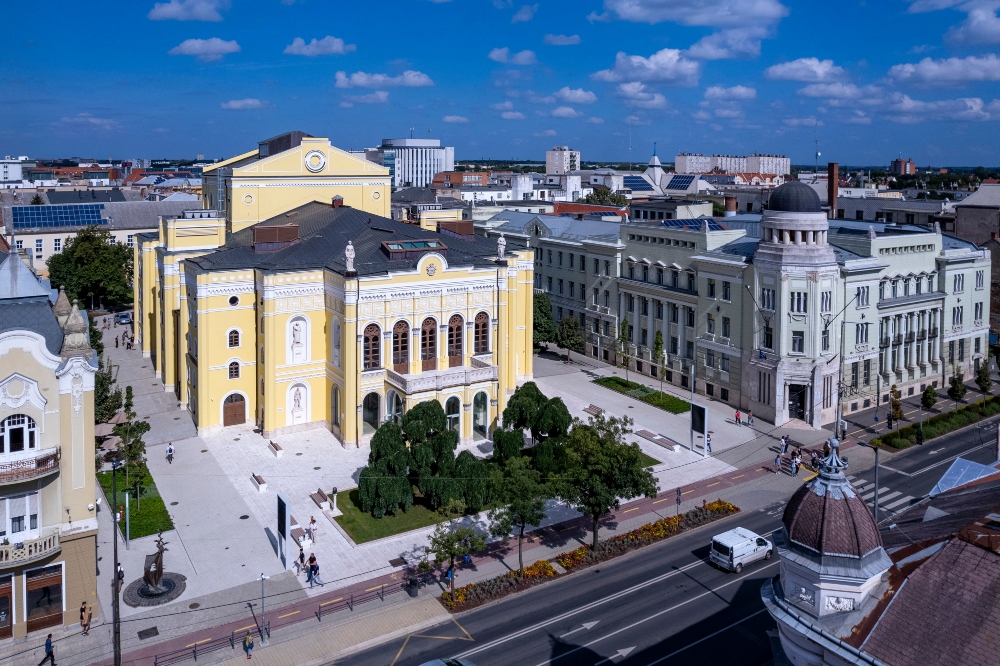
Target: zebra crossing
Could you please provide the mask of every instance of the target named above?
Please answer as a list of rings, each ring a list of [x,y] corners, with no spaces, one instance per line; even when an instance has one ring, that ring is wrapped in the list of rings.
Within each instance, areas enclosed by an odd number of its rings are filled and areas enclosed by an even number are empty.
[[[888,513],[900,511],[908,507],[915,498],[910,495],[904,495],[898,491],[893,491],[890,487],[882,485],[878,490],[879,510]],[[874,483],[864,480],[859,480],[853,475],[847,475],[849,479],[862,500],[869,506],[873,508],[876,492]]]

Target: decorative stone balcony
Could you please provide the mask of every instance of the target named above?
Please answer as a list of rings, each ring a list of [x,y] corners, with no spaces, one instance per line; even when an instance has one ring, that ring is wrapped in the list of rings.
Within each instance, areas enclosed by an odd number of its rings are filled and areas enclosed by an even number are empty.
[[[485,381],[496,381],[498,377],[498,367],[483,359],[475,357],[471,357],[469,366],[461,366],[440,370],[431,370],[416,374],[403,374],[392,370],[386,369],[386,381],[406,395],[428,391],[445,389],[460,386],[466,386]],[[490,354],[484,357],[491,358]]]
[[[32,456],[8,461],[0,462],[0,485],[4,485],[37,479],[58,472],[60,464],[61,449],[49,449]]]
[[[46,533],[37,538],[20,542],[12,542],[7,545],[0,545],[0,570],[20,566],[44,559],[58,553],[61,549],[58,528],[50,528]]]

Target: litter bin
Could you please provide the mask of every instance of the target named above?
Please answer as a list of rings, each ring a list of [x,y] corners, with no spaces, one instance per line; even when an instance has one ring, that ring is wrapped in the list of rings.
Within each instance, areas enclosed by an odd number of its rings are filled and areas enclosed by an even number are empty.
[[[418,596],[419,580],[416,576],[409,578],[408,583],[406,589],[409,596],[415,598]]]

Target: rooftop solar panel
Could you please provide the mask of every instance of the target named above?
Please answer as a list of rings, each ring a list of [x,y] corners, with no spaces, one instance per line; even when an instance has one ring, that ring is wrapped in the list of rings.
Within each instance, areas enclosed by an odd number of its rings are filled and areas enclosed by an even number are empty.
[[[696,177],[695,175],[676,175],[671,178],[669,183],[666,187],[666,189],[673,190],[686,190],[689,188]]]
[[[633,191],[653,191],[653,187],[641,176],[623,176],[623,182],[626,187]]]
[[[103,204],[70,204],[64,205],[15,206],[11,208],[13,223],[15,229],[94,225],[107,224],[107,220],[102,217]]]
[[[662,225],[667,227],[678,228],[683,228],[701,230],[705,218],[697,219],[679,219],[663,220]],[[708,226],[710,231],[722,231],[727,229],[714,220],[708,219]]]

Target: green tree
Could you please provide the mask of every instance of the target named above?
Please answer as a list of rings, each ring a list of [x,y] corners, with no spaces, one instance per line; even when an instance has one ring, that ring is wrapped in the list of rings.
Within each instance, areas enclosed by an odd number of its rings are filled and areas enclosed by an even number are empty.
[[[30,201],[30,205],[44,205],[44,201],[40,194],[36,193]]]
[[[628,333],[628,324],[627,320],[623,319],[620,324],[619,335],[617,341],[617,350],[619,357],[620,368],[624,368],[626,375],[626,381],[628,381],[629,359],[628,353],[630,341]]]
[[[925,410],[930,410],[937,401],[938,397],[936,389],[932,385],[928,384],[921,395],[921,404]]]
[[[543,343],[556,342],[557,338],[557,329],[553,317],[551,303],[547,294],[543,293],[535,293],[533,304],[533,342],[534,346],[538,346]]]
[[[591,417],[589,425],[577,424],[568,435],[565,446],[567,459],[567,468],[560,478],[560,496],[592,520],[592,548],[597,548],[600,518],[620,506],[620,499],[630,499],[640,496],[654,497],[657,491],[656,482],[650,469],[644,467],[638,445],[626,443],[624,437],[630,430],[633,421],[627,417],[620,419],[613,417],[607,418],[603,416]]]
[[[538,388],[534,382],[530,381],[518,387],[510,398],[503,414],[502,424],[505,429],[512,429],[519,431],[526,429],[531,430],[533,444],[536,436],[535,426],[541,411],[549,400]]]
[[[104,351],[103,336],[99,327],[95,321],[91,320],[89,328],[89,340],[91,348],[97,352],[97,356],[101,357]]]
[[[956,404],[956,408],[966,393],[967,389],[964,383],[964,377],[962,371],[956,368],[955,372],[950,381],[950,385],[947,394]]]
[[[114,306],[132,302],[133,255],[131,250],[123,244],[117,243],[109,231],[93,225],[82,230],[74,237],[66,241],[61,252],[51,256],[47,262],[52,285],[66,286],[67,295],[72,299],[80,299],[82,303],[94,306],[99,303]]]
[[[494,462],[503,463],[507,460],[521,456],[521,451],[524,445],[523,430],[509,430],[505,428],[499,428],[493,432],[493,444],[494,446],[493,457]]]
[[[712,217],[723,217],[725,214],[725,207],[723,204],[716,201],[712,201]]]
[[[455,452],[458,442],[458,434],[447,429],[447,420],[440,403],[435,400],[419,403],[403,416],[402,429],[409,444],[411,473],[416,477],[418,487],[433,509],[445,504],[451,499],[461,499],[462,489],[454,480],[455,462]]]
[[[105,360],[103,365],[99,364],[95,377],[94,384],[95,423],[105,423],[112,418],[122,405],[123,397],[121,389],[115,387],[115,378],[110,361]]]
[[[459,527],[454,524],[439,524],[430,538],[429,552],[433,553],[438,564],[445,561],[449,563],[450,592],[454,592],[457,573],[455,569],[455,558],[485,549],[486,543],[486,535],[479,533],[474,527]]]
[[[975,382],[982,393],[986,393],[989,392],[992,386],[992,380],[989,368],[989,358],[988,356],[980,360],[978,371],[976,373]]]
[[[585,196],[582,200],[584,203],[624,207],[628,205],[629,201],[624,195],[612,192],[608,189],[603,187],[596,187],[593,192]]]
[[[574,317],[564,317],[560,323],[557,332],[557,344],[561,347],[567,350],[567,361],[571,360],[571,352],[583,353],[585,341],[580,326],[579,321]]]
[[[141,511],[141,497],[143,484],[149,473],[146,464],[146,447],[142,438],[150,429],[149,423],[143,420],[136,420],[136,413],[130,410],[125,412],[126,421],[113,427],[114,434],[120,438],[118,450],[125,467],[126,478],[125,485],[134,489],[137,501],[137,512]]]
[[[890,403],[893,420],[898,423],[903,417],[903,411],[901,401],[901,394],[894,383],[890,388]]]
[[[548,498],[545,485],[541,483],[540,473],[532,467],[528,458],[509,458],[501,469],[494,474],[494,483],[497,488],[497,495],[501,505],[490,511],[489,516],[491,522],[490,531],[493,536],[504,539],[513,531],[517,533],[519,566],[519,577],[523,579],[524,568],[522,547],[524,532],[528,525],[538,526],[545,518],[545,502]]]
[[[664,359],[663,346],[663,338],[662,331],[657,330],[654,339],[654,345],[652,354],[652,361],[657,364],[659,369],[658,372],[661,387],[660,392],[662,395],[663,391]]]
[[[464,503],[472,513],[480,513],[492,500],[491,486],[489,480],[489,469],[486,462],[476,458],[469,450],[464,450],[455,458],[454,475],[458,493]]]
[[[393,514],[400,510],[405,511],[413,504],[413,493],[411,483],[407,477],[410,459],[410,454],[403,437],[403,432],[397,424],[389,421],[380,426],[371,440],[371,447],[367,466],[361,469],[358,483],[359,491],[360,508],[376,518],[382,518],[386,513]]]

